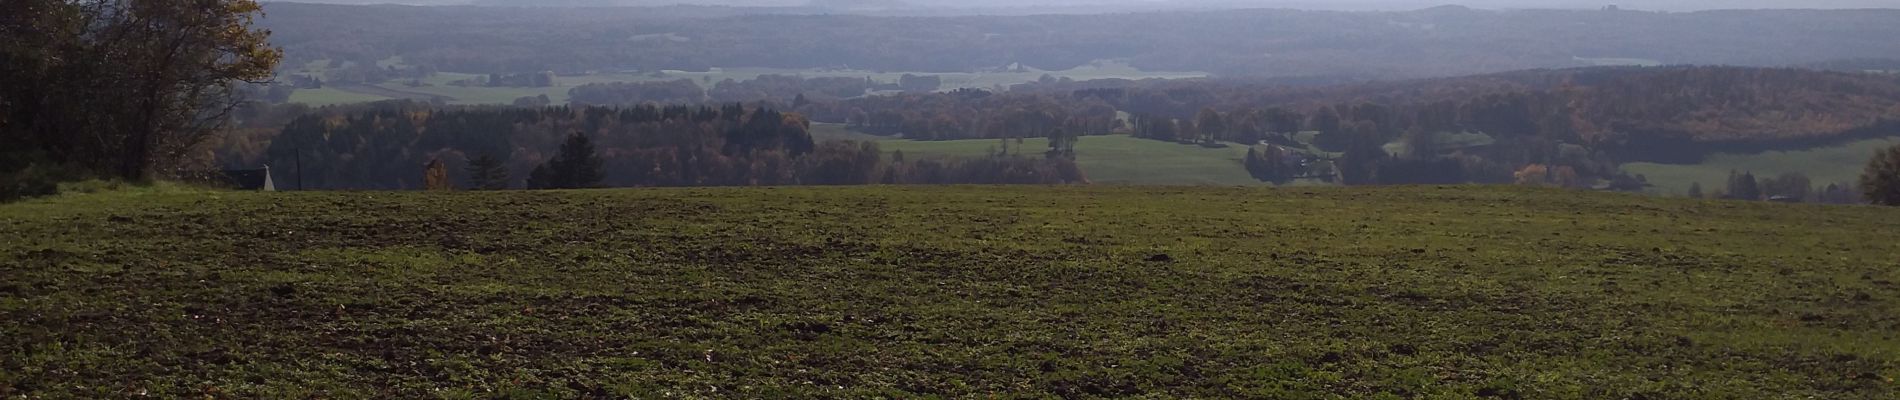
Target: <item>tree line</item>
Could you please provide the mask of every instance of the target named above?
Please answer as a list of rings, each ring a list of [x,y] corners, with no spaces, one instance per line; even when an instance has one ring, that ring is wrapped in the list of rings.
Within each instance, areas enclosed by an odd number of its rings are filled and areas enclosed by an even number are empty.
[[[810,123],[798,114],[733,104],[721,106],[647,105],[624,107],[439,107],[405,100],[358,106],[326,108],[289,120],[259,158],[267,160],[288,186],[315,189],[421,189],[421,167],[434,159],[444,162],[453,181],[484,188],[533,188],[913,183],[1062,183],[1086,180],[1070,160],[1055,158],[994,157],[967,159],[884,157],[873,143],[815,142],[808,131]]]
[[[1874,199],[1863,192],[1864,187],[1856,183],[1837,182],[1819,186],[1804,174],[1791,172],[1778,175],[1757,177],[1752,171],[1739,171],[1731,170],[1723,186],[1705,190],[1700,182],[1693,183],[1684,194],[1688,197],[1696,198],[1803,203],[1853,204]],[[1875,174],[1878,169],[1870,169],[1869,174]]]

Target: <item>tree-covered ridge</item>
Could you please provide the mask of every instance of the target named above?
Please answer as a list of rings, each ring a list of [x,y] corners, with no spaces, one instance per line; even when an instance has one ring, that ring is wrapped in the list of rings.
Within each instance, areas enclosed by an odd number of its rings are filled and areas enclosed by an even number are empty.
[[[1461,103],[1459,119],[1482,118],[1473,112],[1532,113],[1550,111],[1570,116],[1569,129],[1592,141],[1628,140],[1631,135],[1660,135],[1702,142],[1738,142],[1823,137],[1865,128],[1900,116],[1900,75],[1822,71],[1804,69],[1703,66],[1631,67],[1524,71],[1468,77],[1432,79],[1388,84],[1372,83],[1326,87],[1297,97],[1295,102],[1307,109],[1328,103],[1369,102],[1421,109],[1442,108],[1445,102]],[[1492,126],[1496,129],[1532,130],[1527,126]]]
[[[1309,119],[1329,108],[1340,115],[1367,104],[1394,109],[1397,115],[1379,117],[1393,135],[1411,128],[1476,130],[1495,135],[1559,132],[1585,141],[1611,143],[1639,136],[1659,136],[1705,142],[1738,142],[1826,137],[1873,126],[1900,117],[1900,75],[1834,72],[1794,69],[1684,66],[1672,67],[1536,70],[1466,77],[1316,86],[1290,86],[1217,80],[1143,80],[1055,81],[1018,85],[1003,94],[967,91],[868,97],[798,107],[818,121],[906,126],[905,132],[927,130],[932,138],[980,138],[997,136],[982,125],[958,125],[950,129],[935,128],[914,120],[956,119],[1023,108],[1104,109],[1180,119],[1193,118],[1206,108],[1228,113],[1272,109]]]
[[[977,90],[864,97],[835,101],[811,101],[796,108],[817,121],[848,123],[866,132],[926,140],[1091,135],[1119,131],[1156,140],[1208,143],[1270,143],[1281,148],[1261,149],[1250,171],[1286,171],[1263,176],[1268,181],[1294,176],[1334,176],[1338,183],[1391,183],[1514,182],[1525,168],[1536,166],[1578,178],[1545,177],[1541,179],[1571,185],[1623,181],[1623,187],[1641,188],[1640,178],[1623,176],[1617,164],[1643,160],[1693,161],[1709,149],[1723,146],[1761,148],[1888,133],[1900,119],[1900,75],[1731,67],[1634,67],[1525,71],[1468,77],[1310,87],[1239,83],[1222,80],[1069,81],[1049,79],[998,93]],[[1264,164],[1266,151],[1281,156],[1291,146],[1309,158],[1330,161],[1330,166],[1293,158]],[[1308,168],[1282,168],[1296,162]]]
[[[522,187],[536,176],[533,170],[556,159],[556,153],[570,137],[581,136],[600,159],[601,186],[700,186],[899,183],[1059,183],[1085,180],[1071,161],[1057,157],[1031,159],[1008,157],[980,160],[933,159],[887,160],[874,143],[815,143],[808,131],[810,123],[799,114],[734,104],[722,106],[646,105],[626,107],[441,107],[398,101],[359,106],[325,108],[289,121],[260,158],[274,166],[285,187],[317,189],[412,189],[420,186],[422,166],[432,160],[444,160],[455,182],[491,181],[467,177],[469,160],[486,156],[500,159],[504,167],[492,174],[513,177],[499,186]],[[568,182],[545,187],[582,187],[596,184]]]
[[[1688,68],[1631,74],[1594,85],[1583,86],[1582,93],[1555,92],[1570,97],[1577,106],[1579,118],[1596,125],[1579,127],[1585,135],[1614,139],[1621,135],[1650,133],[1679,134],[1699,142],[1717,142],[1801,138],[1832,135],[1859,129],[1900,117],[1900,75],[1835,73],[1790,69]]]

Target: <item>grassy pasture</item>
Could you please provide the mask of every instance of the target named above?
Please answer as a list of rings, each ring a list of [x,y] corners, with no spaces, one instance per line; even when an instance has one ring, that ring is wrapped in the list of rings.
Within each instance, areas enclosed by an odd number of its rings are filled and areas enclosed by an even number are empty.
[[[460,398],[1099,397],[1198,398],[1894,398],[1900,369],[1900,242],[1870,232],[1900,232],[1900,209],[1703,201],[1509,187],[1259,188],[1062,186],[1054,187],[876,187],[680,189],[458,193],[327,192],[277,193],[140,191],[75,194],[0,207],[0,397]]]
[[[847,124],[835,123],[812,123],[809,131],[816,141],[835,140],[878,141],[896,141],[903,139],[867,134],[851,129]]]
[[[1702,163],[1689,165],[1646,163],[1629,163],[1622,165],[1622,169],[1634,173],[1643,174],[1654,187],[1655,192],[1667,195],[1682,195],[1692,183],[1700,182],[1706,192],[1724,187],[1729,171],[1751,171],[1758,177],[1770,177],[1789,172],[1798,172],[1808,175],[1817,186],[1824,186],[1830,183],[1857,183],[1868,161],[1877,150],[1900,144],[1900,137],[1861,140],[1833,146],[1787,151],[1772,151],[1755,154],[1715,154],[1705,158]]]

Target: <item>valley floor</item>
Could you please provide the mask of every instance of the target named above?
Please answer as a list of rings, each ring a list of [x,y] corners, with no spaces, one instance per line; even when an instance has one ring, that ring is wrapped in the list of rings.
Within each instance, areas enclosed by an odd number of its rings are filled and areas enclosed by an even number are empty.
[[[0,206],[0,397],[94,398],[135,396],[260,398],[727,397],[1122,396],[1232,398],[1894,398],[1900,370],[1900,209],[1705,201],[1508,187],[1266,188],[954,186],[899,187],[656,189],[543,192],[130,192],[71,195]]]

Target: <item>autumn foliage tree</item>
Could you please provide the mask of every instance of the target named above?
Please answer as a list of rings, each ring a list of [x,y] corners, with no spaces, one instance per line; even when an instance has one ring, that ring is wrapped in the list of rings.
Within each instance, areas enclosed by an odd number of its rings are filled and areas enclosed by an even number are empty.
[[[1531,186],[1551,186],[1571,188],[1580,187],[1583,183],[1574,169],[1568,166],[1551,166],[1540,164],[1530,164],[1516,171],[1513,175],[1516,184]]]
[[[0,61],[0,140],[7,144],[0,152],[0,177],[36,166],[56,166],[76,174],[138,180],[178,170],[203,155],[199,145],[228,122],[240,99],[237,82],[266,82],[283,54],[266,42],[270,32],[252,26],[262,7],[254,0],[151,1],[143,0],[11,0],[0,3]]]

